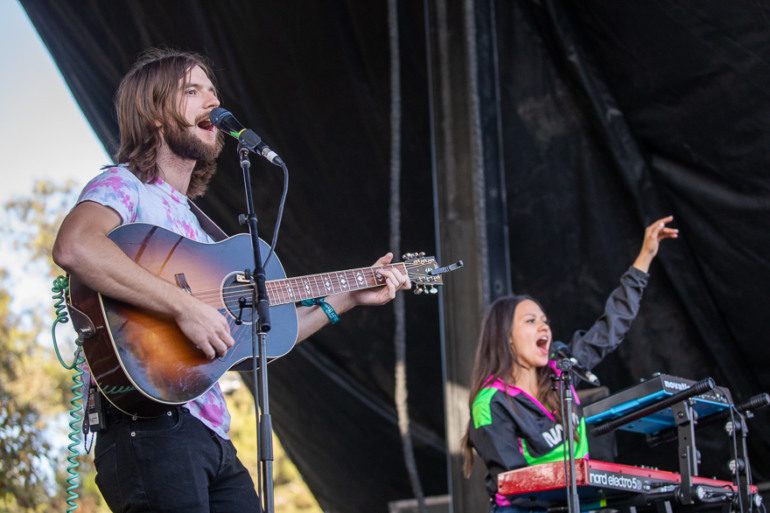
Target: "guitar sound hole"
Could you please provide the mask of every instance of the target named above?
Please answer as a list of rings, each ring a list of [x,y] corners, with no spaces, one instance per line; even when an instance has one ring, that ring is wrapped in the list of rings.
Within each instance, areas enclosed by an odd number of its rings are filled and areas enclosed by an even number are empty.
[[[243,273],[232,273],[223,280],[222,295],[222,299],[228,312],[237,323],[247,324],[251,324],[253,318],[253,314],[251,305],[252,299],[252,286],[247,283],[242,283],[237,280],[238,275]]]

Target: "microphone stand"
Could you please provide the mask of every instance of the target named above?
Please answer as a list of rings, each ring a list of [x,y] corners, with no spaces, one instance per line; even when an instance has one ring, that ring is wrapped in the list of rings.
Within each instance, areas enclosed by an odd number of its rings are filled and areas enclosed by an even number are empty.
[[[247,211],[245,215],[239,216],[239,221],[248,225],[254,259],[254,270],[245,269],[244,273],[252,285],[252,294],[251,303],[241,303],[241,308],[251,308],[252,314],[251,334],[252,348],[252,375],[255,401],[257,401],[257,426],[260,467],[262,478],[258,484],[264,513],[273,513],[274,507],[272,424],[269,406],[267,355],[266,351],[267,333],[271,328],[268,296],[265,284],[266,275],[261,257],[257,224],[257,218],[254,208],[250,170],[249,149],[239,143],[237,151],[243,174]]]
[[[573,363],[570,358],[562,358],[556,361],[557,368],[562,371],[560,375],[553,378],[559,382],[560,402],[562,406],[562,432],[566,438],[569,467],[568,476],[565,475],[567,494],[568,513],[580,513],[580,503],[577,491],[574,446],[574,428],[572,420],[573,403],[574,399],[572,388],[572,383]],[[566,413],[564,406],[566,402]]]

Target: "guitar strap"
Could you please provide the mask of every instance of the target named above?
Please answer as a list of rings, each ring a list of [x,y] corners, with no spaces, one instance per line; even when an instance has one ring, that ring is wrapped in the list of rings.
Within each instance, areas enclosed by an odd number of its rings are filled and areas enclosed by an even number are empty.
[[[188,200],[191,210],[199,221],[204,231],[216,242],[221,241],[229,237],[224,230],[223,230],[191,200]]]

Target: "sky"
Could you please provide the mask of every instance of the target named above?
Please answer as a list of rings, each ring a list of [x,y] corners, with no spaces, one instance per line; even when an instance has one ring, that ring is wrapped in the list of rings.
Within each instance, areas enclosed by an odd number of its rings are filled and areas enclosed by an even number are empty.
[[[53,61],[23,9],[15,0],[0,0],[0,111],[3,121],[0,125],[0,152],[3,161],[0,167],[0,205],[15,197],[31,195],[36,180],[47,179],[61,184],[73,179],[79,188],[99,172],[99,168],[111,160],[82,114]],[[50,295],[45,291],[51,284],[27,279],[24,287],[14,287],[12,308],[19,310],[40,303],[40,294]],[[26,256],[15,249],[11,240],[0,240],[0,267],[10,272],[12,279],[24,275],[23,265]],[[26,227],[11,227],[11,233],[22,233]]]
[[[64,182],[71,178],[81,186],[98,173],[99,167],[109,162],[110,158],[86,121],[49,54],[23,9],[15,0],[0,0],[0,91],[2,119],[0,126],[0,147],[3,157],[3,164],[0,168],[0,204],[15,196],[30,193],[36,179],[47,179]]]

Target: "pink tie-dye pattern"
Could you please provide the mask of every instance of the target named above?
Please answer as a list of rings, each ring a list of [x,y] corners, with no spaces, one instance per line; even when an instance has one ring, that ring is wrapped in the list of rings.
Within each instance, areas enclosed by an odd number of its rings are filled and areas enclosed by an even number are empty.
[[[171,186],[167,185],[169,189],[169,196],[177,203],[182,203],[181,194],[177,191]],[[157,185],[161,185],[168,184],[161,177],[157,177],[153,183]]]
[[[105,176],[100,180],[95,180],[86,185],[86,186],[81,194],[81,198],[86,197],[95,201],[102,203],[94,198],[103,197],[110,193],[114,194],[121,202],[126,212],[135,212],[135,203],[125,189],[131,186],[120,176]]]
[[[111,208],[120,214],[123,223],[132,222],[144,222],[158,225],[198,242],[212,242],[209,238],[190,209],[186,198],[165,181],[158,179],[152,183],[142,183],[125,167],[113,167],[102,173],[87,184],[78,201],[93,201]],[[217,383],[206,394],[184,405],[191,413],[213,431],[223,438],[227,439],[230,422],[230,415],[220,387]]]
[[[190,225],[186,223],[182,223],[182,228],[185,232],[187,237],[193,239],[196,237],[197,233],[195,229]]]
[[[209,420],[213,423],[221,423],[222,421],[224,412],[223,407],[224,406],[217,401],[217,394],[213,391],[209,391],[204,397],[205,404],[200,409],[201,416]]]

